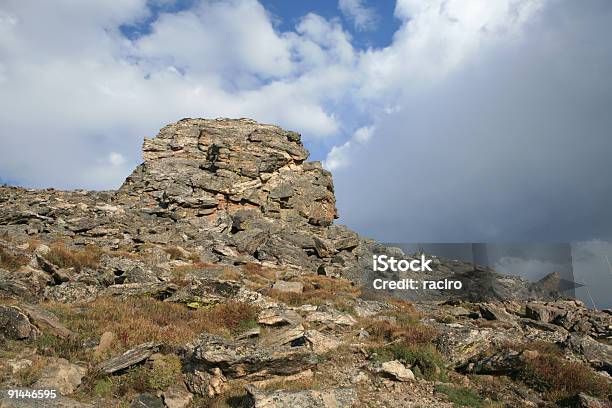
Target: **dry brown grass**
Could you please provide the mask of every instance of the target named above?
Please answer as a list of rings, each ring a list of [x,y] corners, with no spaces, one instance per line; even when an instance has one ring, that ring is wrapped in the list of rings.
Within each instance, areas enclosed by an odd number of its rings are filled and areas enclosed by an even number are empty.
[[[259,310],[252,305],[236,302],[230,302],[196,310],[189,309],[182,305],[145,298],[131,298],[124,300],[118,300],[114,298],[98,298],[93,302],[76,307],[58,303],[51,303],[46,306],[59,315],[68,327],[85,338],[97,337],[107,330],[117,335],[113,350],[119,352],[141,343],[152,341],[158,341],[173,346],[184,344],[203,332],[226,336],[230,336],[252,326]]]
[[[304,289],[303,293],[288,293],[270,290],[268,295],[278,300],[293,306],[297,306],[305,304],[312,304],[316,305],[328,302],[332,303],[341,310],[349,313],[352,309],[351,302],[361,294],[361,289],[350,281],[346,279],[314,275],[306,275],[301,277],[299,281],[304,284]]]
[[[407,345],[420,345],[429,343],[437,336],[437,332],[434,328],[419,323],[413,320],[409,315],[405,319],[393,321],[368,318],[361,321],[364,327],[368,332],[372,340],[383,343],[395,342]]]
[[[601,398],[606,399],[612,398],[612,384],[606,379],[596,374],[586,364],[568,361],[559,356],[548,354],[543,354],[527,361],[525,367],[517,374],[518,378],[530,387],[543,393],[545,398],[551,401],[556,401],[570,397],[581,392]]]
[[[17,378],[20,386],[24,387],[28,387],[35,383],[40,377],[42,371],[45,367],[46,363],[45,359],[36,356],[32,359],[33,365],[22,370],[17,373]]]
[[[10,271],[14,271],[27,264],[29,261],[28,257],[20,254],[13,254],[9,252],[3,248],[0,248],[0,268],[2,268]]]
[[[81,249],[79,248],[70,248],[61,242],[57,242],[50,245],[51,250],[45,257],[47,260],[61,268],[73,268],[78,272],[85,268],[89,268],[94,269],[99,265],[100,259],[104,252],[101,248],[91,245],[89,245]]]

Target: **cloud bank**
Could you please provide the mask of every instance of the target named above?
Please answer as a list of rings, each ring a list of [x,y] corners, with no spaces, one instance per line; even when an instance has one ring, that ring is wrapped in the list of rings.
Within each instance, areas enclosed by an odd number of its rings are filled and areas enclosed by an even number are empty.
[[[334,171],[341,221],[365,234],[386,241],[559,241],[611,237],[612,186],[607,180],[611,167],[612,83],[608,78],[612,68],[611,30],[612,6],[605,0],[582,3],[546,0],[397,0],[395,17],[402,23],[387,46],[354,47],[351,30],[370,30],[381,22],[371,2],[341,0],[337,7],[351,26],[342,26],[342,19],[320,17],[315,10],[298,18],[290,31],[280,31],[264,5],[254,0],[196,1],[186,9],[171,1],[151,3],[144,0],[102,1],[93,4],[68,1],[6,0],[0,6],[0,178],[28,186],[116,188],[139,161],[141,138],[154,135],[161,126],[183,117],[250,117],[301,132],[308,147]],[[127,36],[126,27],[138,28]]]

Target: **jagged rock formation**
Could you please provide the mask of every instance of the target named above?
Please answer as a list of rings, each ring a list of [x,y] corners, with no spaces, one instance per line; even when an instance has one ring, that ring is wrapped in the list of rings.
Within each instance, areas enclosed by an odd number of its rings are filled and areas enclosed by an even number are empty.
[[[371,255],[377,253],[406,257],[400,250],[388,248],[360,236],[344,226],[332,224],[337,215],[332,177],[318,162],[309,162],[299,134],[271,125],[260,124],[250,119],[184,119],[163,128],[155,138],[145,140],[143,147],[144,162],[130,175],[118,191],[80,191],[32,190],[0,186],[0,226],[10,236],[25,239],[31,235],[47,240],[68,240],[77,245],[92,244],[101,247],[132,250],[144,245],[178,245],[200,262],[239,265],[253,262],[281,267],[288,277],[303,274],[317,274],[346,277],[359,284],[372,281]],[[492,269],[476,267],[470,263],[435,258],[434,271],[425,278],[432,280],[460,279],[465,289],[450,295],[468,299],[491,299],[528,298],[541,292],[520,278],[498,275]],[[111,281],[117,283],[159,282],[159,276],[142,265]],[[395,291],[396,295],[411,300],[448,298],[449,291]],[[78,289],[76,297],[90,295],[96,288],[109,286],[109,279],[102,277]],[[47,264],[44,268],[58,285],[75,279]],[[29,284],[12,280],[10,291],[27,291]],[[42,275],[31,279],[40,291],[47,283]],[[423,278],[423,274],[409,272],[392,278]]]
[[[145,141],[143,149],[144,161],[117,192],[61,192],[50,189],[41,191],[7,188],[0,189],[0,202],[4,208],[0,215],[0,225],[5,225],[12,235],[28,235],[39,234],[52,239],[80,236],[76,243],[92,243],[118,247],[144,243],[181,245],[195,250],[202,261],[235,263],[266,262],[314,273],[342,273],[360,276],[357,266],[361,250],[353,251],[366,242],[344,226],[331,225],[337,214],[331,176],[318,162],[306,162],[308,155],[297,133],[285,131],[276,126],[262,125],[248,119],[230,120],[185,119],[162,129],[157,137]]]

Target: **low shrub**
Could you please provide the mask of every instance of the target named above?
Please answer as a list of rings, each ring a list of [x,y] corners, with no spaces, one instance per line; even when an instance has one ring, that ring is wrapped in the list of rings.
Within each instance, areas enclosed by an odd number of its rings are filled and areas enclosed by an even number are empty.
[[[443,357],[439,353],[432,345],[418,346],[408,346],[404,344],[393,344],[373,350],[376,360],[383,362],[393,360],[398,360],[403,363],[411,366],[415,376],[429,380],[440,380],[444,381],[447,379],[444,361]]]
[[[543,393],[548,400],[555,401],[570,397],[581,392],[597,397],[607,399],[612,397],[612,383],[597,374],[585,364],[577,362],[570,362],[559,356],[550,354],[542,354],[527,361],[523,369],[517,374],[517,378],[531,388]]]
[[[485,403],[481,397],[476,392],[469,388],[446,385],[437,385],[435,388],[435,392],[445,394],[450,402],[459,407],[465,407],[482,408],[486,407]]]
[[[67,305],[59,303],[49,303],[45,305],[58,316],[70,329],[79,334],[80,341],[97,337],[108,330],[116,335],[114,349],[117,353],[139,344],[150,341],[158,341],[173,346],[184,344],[204,332],[230,337],[256,325],[256,319],[259,309],[252,305],[233,301],[208,307],[189,309],[185,305],[161,301],[146,297],[135,297],[119,301],[115,298],[100,297],[92,302],[78,305]],[[50,344],[51,349],[62,350],[65,346],[61,344]]]
[[[434,328],[418,323],[410,316],[406,315],[398,319],[392,320],[364,319],[365,327],[372,339],[381,342],[397,342],[406,345],[413,345],[426,344],[430,342],[437,336],[437,332]]]
[[[89,245],[82,249],[68,248],[62,243],[55,243],[50,246],[50,251],[44,256],[48,261],[61,268],[74,268],[76,272],[80,272],[82,269],[86,268],[95,269],[99,264],[103,251],[101,248],[91,245]]]
[[[4,249],[0,247],[0,267],[9,271],[14,271],[27,264],[29,261],[27,257],[23,255],[17,254],[13,254]]]

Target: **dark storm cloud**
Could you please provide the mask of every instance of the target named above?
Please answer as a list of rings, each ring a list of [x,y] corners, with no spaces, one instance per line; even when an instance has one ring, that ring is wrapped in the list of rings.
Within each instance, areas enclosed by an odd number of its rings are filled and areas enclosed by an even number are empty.
[[[528,24],[522,37],[498,44],[436,83],[403,88],[398,110],[379,121],[371,143],[351,147],[351,165],[335,172],[335,182],[342,221],[365,234],[384,241],[424,242],[499,241],[511,242],[579,240],[612,236],[612,180],[612,81],[609,76],[612,71],[612,2],[549,2],[536,19]]]

